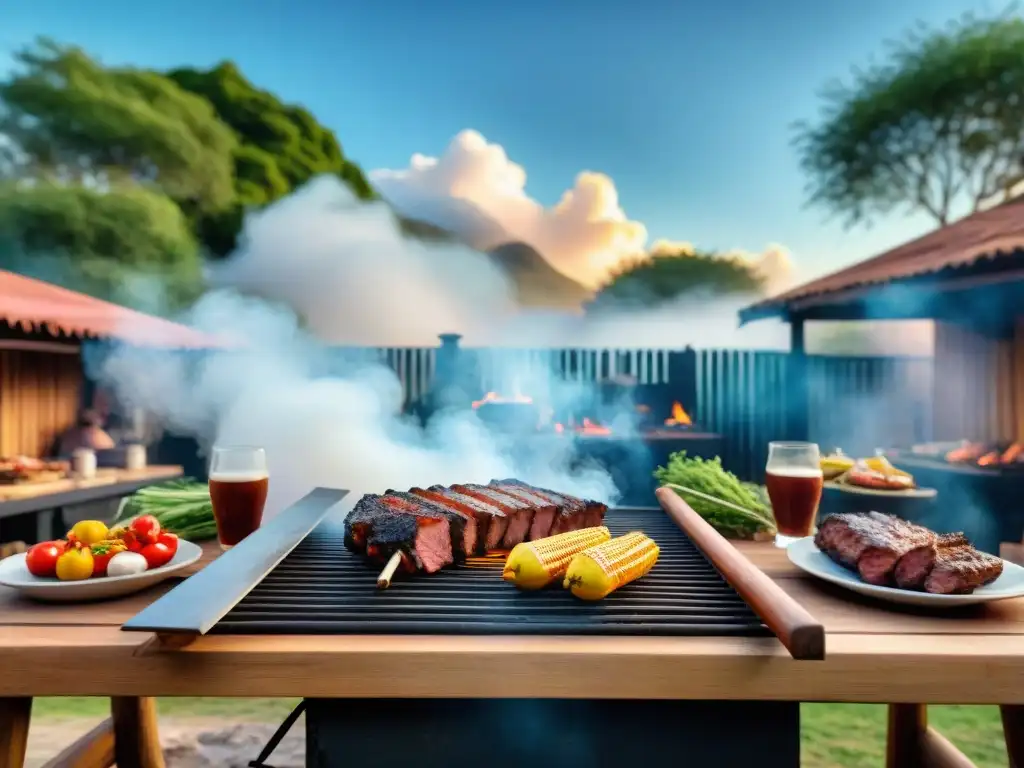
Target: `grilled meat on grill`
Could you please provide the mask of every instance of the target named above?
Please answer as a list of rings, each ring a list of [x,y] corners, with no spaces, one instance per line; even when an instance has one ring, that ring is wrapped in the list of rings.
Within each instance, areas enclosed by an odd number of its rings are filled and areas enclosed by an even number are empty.
[[[607,511],[607,505],[594,501],[582,499],[542,488],[536,487],[515,479],[492,480],[490,485],[509,485],[523,488],[541,497],[549,500],[559,507],[559,516],[554,520],[549,533],[551,535],[587,527],[599,526],[603,524],[604,516]]]
[[[385,493],[385,501],[393,498],[400,499],[444,516],[449,521],[453,558],[458,562],[464,561],[467,555],[473,554],[476,541],[475,521],[472,515],[463,512],[449,505],[415,495],[411,492],[401,492],[388,489]]]
[[[426,493],[432,494],[454,503],[456,502],[476,516],[478,525],[482,532],[478,539],[478,551],[482,553],[499,548],[509,522],[508,518],[500,508],[492,503],[488,503],[469,495],[439,485],[435,485],[427,489]],[[413,489],[413,493],[424,495],[419,489]]]
[[[533,541],[549,536],[554,520],[560,509],[559,505],[546,498],[531,492],[527,487],[499,481],[491,480],[490,487],[521,500],[533,508],[533,519],[527,535],[528,540]]]
[[[926,592],[937,594],[967,594],[982,586],[990,583],[1000,576],[1003,570],[1003,562],[1000,558],[980,552],[964,541],[950,546],[942,547],[937,552],[934,565],[923,584]]]
[[[973,547],[962,533],[938,535],[927,529],[892,516],[874,512],[862,514],[834,514],[823,520],[815,537],[816,546],[839,564],[858,572],[864,581],[877,585],[891,585],[941,594],[966,594],[995,580],[1002,573],[1003,563],[999,558],[980,552]]]
[[[554,534],[602,524],[607,506],[536,487],[511,479],[492,482],[488,485],[466,484],[411,489],[407,492],[388,490],[383,495],[367,494],[360,499],[346,518],[344,536],[346,548],[382,565],[397,552],[402,553],[402,568],[408,572],[423,571],[431,573],[473,554],[482,554],[513,547],[527,539],[536,540]]]
[[[355,552],[365,554],[371,561],[384,563],[396,552],[403,552],[402,564],[406,571],[422,570],[432,573],[453,562],[449,517],[422,505],[398,497],[369,494],[360,499],[346,518],[344,540],[346,547]]]
[[[510,549],[525,540],[533,521],[534,508],[526,502],[514,496],[501,492],[493,487],[474,484],[461,484],[452,486],[453,490],[473,497],[485,502],[493,504],[503,511],[509,520],[507,528],[501,542],[501,546],[506,549]]]

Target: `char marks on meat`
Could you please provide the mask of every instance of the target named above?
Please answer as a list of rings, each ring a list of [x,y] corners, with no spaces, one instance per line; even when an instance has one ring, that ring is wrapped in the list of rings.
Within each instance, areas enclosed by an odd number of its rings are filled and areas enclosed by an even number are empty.
[[[1002,559],[977,551],[962,533],[938,535],[923,527],[890,515],[871,512],[860,514],[834,514],[823,520],[815,537],[816,546],[839,564],[857,572],[866,583],[882,586],[892,586],[943,594],[965,594],[998,578],[1002,571]]]
[[[360,499],[346,518],[344,540],[349,549],[365,555],[371,560],[378,563],[386,562],[395,552],[403,552],[403,567],[408,571],[421,570],[432,573],[453,562],[450,524],[447,517],[422,505],[392,496],[369,494]]]
[[[509,523],[509,519],[501,508],[491,502],[487,502],[473,496],[439,485],[435,485],[427,489],[430,493],[436,494],[448,500],[460,503],[467,509],[473,510],[473,514],[477,515],[478,525],[482,523],[486,525],[481,536],[478,541],[478,551],[482,553],[499,548]],[[481,539],[483,546],[479,545]]]
[[[559,512],[550,529],[550,535],[556,534],[588,527],[602,526],[608,505],[595,501],[583,499],[530,485],[516,479],[491,480],[491,486],[506,485],[520,487],[552,502],[559,508]]]
[[[521,500],[533,508],[533,519],[528,532],[528,540],[533,541],[550,535],[552,525],[556,517],[560,512],[560,505],[547,498],[532,492],[525,486],[499,481],[491,481],[490,487]]]
[[[453,507],[435,500],[418,496],[410,492],[387,490],[385,494],[385,501],[392,498],[399,499],[428,511],[442,516],[448,520],[450,528],[451,544],[454,559],[458,562],[465,560],[466,556],[474,553],[475,539],[475,521],[472,516]],[[473,527],[471,531],[467,531],[467,526]]]
[[[1003,562],[1000,558],[978,551],[964,539],[939,548],[937,552],[934,565],[923,584],[926,592],[937,594],[967,594],[982,586],[990,583],[1000,576],[1003,570]]]
[[[501,543],[502,548],[509,549],[526,540],[532,524],[534,508],[529,504],[521,499],[500,491],[493,487],[474,484],[462,484],[452,486],[453,490],[495,505],[505,513],[509,521]]]
[[[434,572],[454,562],[461,562],[471,555],[507,550],[527,540],[535,540],[561,532],[602,524],[607,507],[602,504],[531,486],[518,480],[494,480],[488,485],[468,483],[447,487],[439,485],[402,491],[388,490],[383,495],[369,494],[359,499],[345,520],[344,539],[346,548],[367,558],[371,563],[383,565],[397,553],[402,553],[402,568],[407,572]]]

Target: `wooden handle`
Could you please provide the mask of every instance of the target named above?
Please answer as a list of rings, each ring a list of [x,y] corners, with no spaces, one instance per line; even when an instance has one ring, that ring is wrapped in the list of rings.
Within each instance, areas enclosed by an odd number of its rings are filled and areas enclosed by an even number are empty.
[[[716,530],[693,510],[678,494],[667,488],[660,488],[655,492],[660,505],[721,573],[726,580],[774,633],[795,659],[808,660],[821,660],[825,658],[825,628],[780,587],[750,561]]]

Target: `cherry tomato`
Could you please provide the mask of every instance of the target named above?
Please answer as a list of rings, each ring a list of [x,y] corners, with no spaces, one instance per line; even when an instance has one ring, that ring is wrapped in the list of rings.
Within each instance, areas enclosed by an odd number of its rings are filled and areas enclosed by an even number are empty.
[[[97,543],[90,547],[93,557],[93,576],[107,576],[107,567],[111,558],[119,552],[126,551],[126,547],[123,542],[115,540],[106,540]]]
[[[162,530],[158,537],[157,542],[167,547],[171,551],[172,556],[177,552],[179,539],[177,535]]]
[[[65,551],[66,545],[64,541],[47,541],[32,546],[28,551],[26,557],[26,565],[30,573],[37,577],[54,577],[56,573],[56,564],[59,557]]]
[[[158,542],[144,546],[139,553],[145,558],[149,569],[158,568],[168,563],[174,555],[174,552],[165,544]]]
[[[156,541],[160,533],[160,525],[158,520],[154,517],[150,515],[143,515],[131,521],[129,528],[138,538],[145,545],[152,544]]]

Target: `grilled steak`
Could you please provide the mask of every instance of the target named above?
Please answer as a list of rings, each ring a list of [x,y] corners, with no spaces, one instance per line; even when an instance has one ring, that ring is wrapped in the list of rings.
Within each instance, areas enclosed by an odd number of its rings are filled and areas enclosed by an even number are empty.
[[[453,490],[493,504],[503,511],[508,518],[509,522],[501,543],[503,548],[510,549],[525,540],[533,521],[534,508],[528,503],[519,498],[500,491],[492,487],[474,484],[461,484],[452,486]]]
[[[453,562],[449,519],[445,515],[413,502],[398,497],[369,494],[360,499],[346,518],[344,540],[346,547],[355,552],[364,554],[374,562],[384,563],[396,552],[403,552],[403,567],[408,571],[421,570],[432,573]]]
[[[476,522],[472,515],[463,512],[447,504],[434,500],[418,496],[410,492],[387,490],[385,494],[385,499],[398,498],[444,516],[449,521],[453,558],[458,562],[464,561],[467,555],[473,554],[476,543]]]
[[[506,484],[521,487],[537,495],[547,499],[559,507],[559,514],[551,526],[550,535],[557,534],[586,527],[593,527],[603,524],[604,516],[607,510],[607,506],[599,502],[581,499],[576,497],[558,493],[547,489],[535,487],[517,479],[507,479],[505,480],[491,480],[492,484]]]
[[[821,525],[815,539],[817,546],[840,564],[857,571],[863,580],[870,584],[882,586],[891,582],[894,569],[901,558],[910,551],[921,547],[934,546],[937,536],[929,530],[892,516],[874,512],[860,514],[840,514],[829,516]]]
[[[938,535],[936,542],[915,547],[901,557],[894,571],[894,576],[897,586],[906,589],[921,590],[936,561],[937,552],[942,549],[970,544],[962,533]]]
[[[503,482],[490,481],[489,487],[519,499],[528,504],[534,509],[533,518],[527,537],[531,542],[545,537],[549,535],[554,521],[560,510],[559,505],[550,500],[532,492],[524,486]]]
[[[471,510],[477,519],[478,527],[482,532],[478,537],[478,551],[482,553],[499,548],[510,520],[497,505],[483,501],[473,496],[440,485],[430,486],[427,492],[441,497],[452,502],[458,502],[465,510]],[[414,494],[423,495],[419,489],[413,489]]]
[[[1000,576],[1003,570],[1003,562],[1000,558],[978,551],[963,539],[950,545],[938,548],[933,567],[924,582],[924,588],[926,592],[937,594],[967,594],[982,586],[990,583]]]

